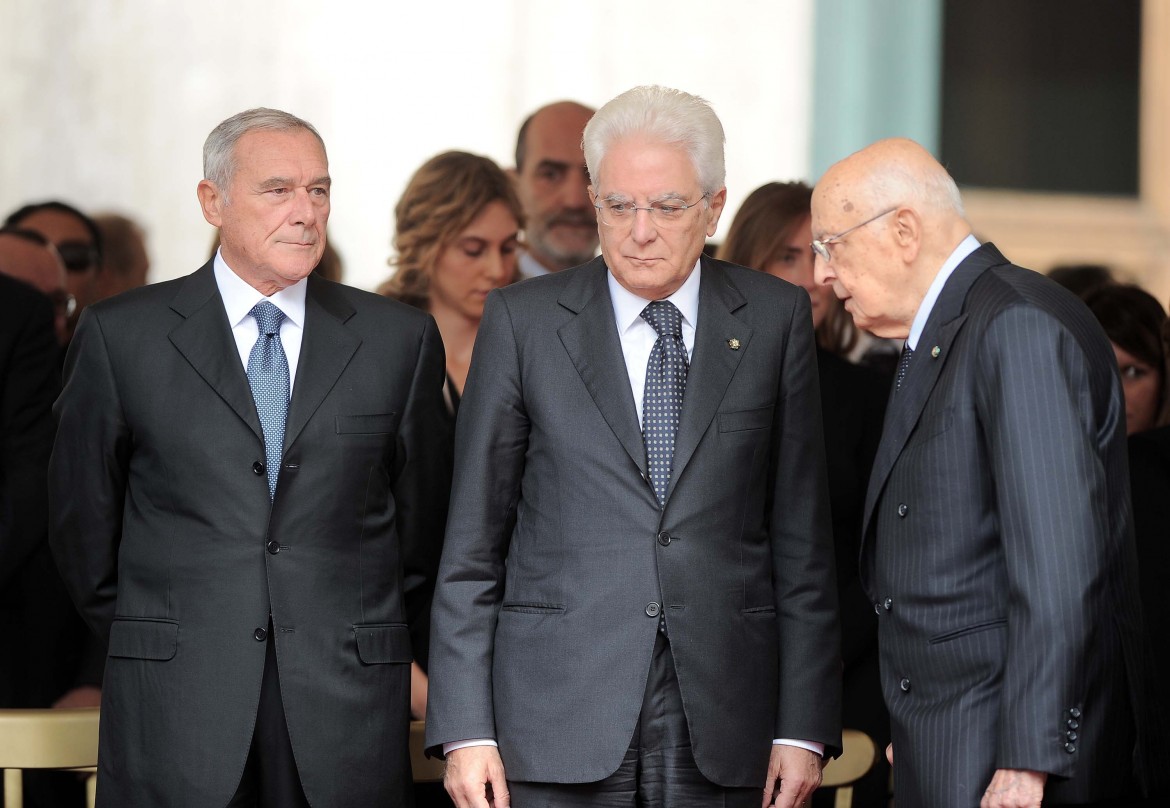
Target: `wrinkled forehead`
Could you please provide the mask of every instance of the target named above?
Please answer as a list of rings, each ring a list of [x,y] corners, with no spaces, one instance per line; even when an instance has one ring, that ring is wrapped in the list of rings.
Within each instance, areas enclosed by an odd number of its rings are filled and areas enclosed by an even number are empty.
[[[827,173],[814,189],[811,202],[811,213],[814,236],[820,237],[834,233],[845,227],[851,226],[859,214],[867,209],[869,195],[860,184],[845,178]]]

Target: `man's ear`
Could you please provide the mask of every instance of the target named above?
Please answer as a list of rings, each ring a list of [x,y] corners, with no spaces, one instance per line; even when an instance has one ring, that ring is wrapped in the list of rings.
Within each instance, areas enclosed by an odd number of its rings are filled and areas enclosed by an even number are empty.
[[[213,226],[220,227],[222,223],[222,208],[227,204],[224,196],[215,184],[209,180],[203,178],[197,186],[197,194],[205,220]]]
[[[720,217],[725,205],[727,192],[725,186],[711,196],[709,202],[708,221],[706,231],[707,236],[711,237],[715,234]]]
[[[907,263],[912,263],[917,257],[922,245],[922,241],[924,222],[918,212],[911,208],[903,207],[897,209],[893,215],[893,220],[890,225],[896,243],[902,252],[903,260]]]

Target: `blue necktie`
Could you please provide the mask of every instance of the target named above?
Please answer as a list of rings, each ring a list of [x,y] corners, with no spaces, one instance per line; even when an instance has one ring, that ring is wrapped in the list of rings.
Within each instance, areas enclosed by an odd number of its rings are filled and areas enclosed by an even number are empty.
[[[675,442],[679,425],[688,366],[688,361],[681,331],[681,313],[674,304],[668,301],[653,301],[640,314],[654,329],[658,336],[651,351],[647,368],[643,402],[643,434],[651,483],[660,506],[665,503],[670,487]]]
[[[906,343],[901,354],[897,370],[895,390],[899,390],[905,377],[914,352],[912,348]]]
[[[289,368],[279,335],[280,327],[285,315],[278,307],[267,301],[260,301],[250,312],[257,322],[259,335],[249,355],[247,374],[263,432],[268,485],[271,499],[274,495],[280,467],[289,400],[290,386]]]

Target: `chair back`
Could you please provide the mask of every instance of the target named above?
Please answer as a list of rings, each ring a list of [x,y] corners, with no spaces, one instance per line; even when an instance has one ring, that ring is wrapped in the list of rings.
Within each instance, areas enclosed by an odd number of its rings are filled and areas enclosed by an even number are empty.
[[[873,765],[876,754],[875,743],[864,733],[857,730],[845,729],[843,733],[843,751],[841,755],[827,764],[822,773],[822,788],[836,788],[835,808],[852,808],[853,796],[853,784],[866,774]]]
[[[4,772],[4,795],[6,808],[21,808],[23,801],[22,769],[93,769],[97,765],[99,708],[77,708],[73,709],[0,709],[0,767]],[[88,805],[94,805],[95,777],[91,775],[87,788]]]

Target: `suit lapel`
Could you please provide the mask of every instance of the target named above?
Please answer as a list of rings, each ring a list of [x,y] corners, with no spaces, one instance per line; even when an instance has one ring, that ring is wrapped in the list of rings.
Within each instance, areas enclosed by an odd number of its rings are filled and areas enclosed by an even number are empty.
[[[703,256],[700,283],[698,319],[693,350],[684,394],[682,413],[672,467],[670,491],[672,495],[678,481],[711,423],[742,357],[749,347],[753,329],[731,314],[747,302],[718,264]],[[729,339],[738,339],[739,350],[729,348]]]
[[[330,284],[310,275],[306,295],[306,312],[301,351],[291,399],[284,443],[285,452],[289,449],[323,401],[353,356],[361,342],[344,324],[355,312],[351,305]]]
[[[618,333],[607,285],[607,270],[603,260],[598,257],[587,267],[576,273],[557,302],[577,315],[557,331],[563,345],[595,404],[623,447],[646,479],[647,474],[645,449]]]
[[[206,382],[252,430],[262,442],[262,432],[251,391],[215,280],[211,262],[183,281],[170,307],[185,318],[168,336],[172,343]]]
[[[901,389],[892,390],[881,439],[868,486],[863,521],[863,542],[866,535],[878,500],[889,476],[917,423],[941,372],[952,352],[951,348],[967,317],[964,311],[967,294],[978,277],[989,267],[1008,263],[994,246],[988,243],[969,255],[955,270],[944,286],[927,321]]]

